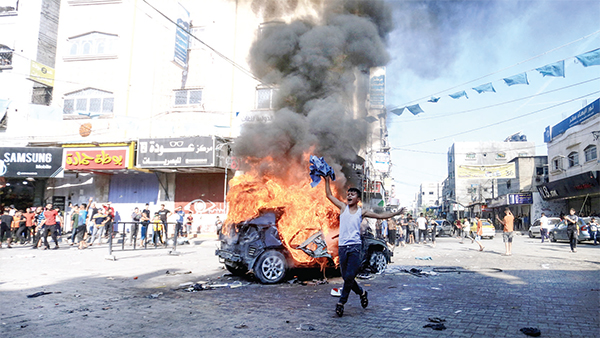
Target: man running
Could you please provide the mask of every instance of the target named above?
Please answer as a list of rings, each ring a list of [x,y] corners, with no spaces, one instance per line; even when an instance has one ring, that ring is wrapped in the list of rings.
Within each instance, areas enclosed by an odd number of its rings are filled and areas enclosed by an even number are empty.
[[[348,189],[347,194],[347,204],[339,200],[332,194],[330,186],[330,177],[324,177],[325,181],[325,189],[327,198],[340,209],[339,246],[338,252],[339,256],[340,268],[344,281],[341,296],[339,301],[336,305],[336,314],[341,317],[344,311],[344,306],[348,299],[351,290],[360,296],[361,306],[365,309],[368,305],[368,293],[360,287],[355,278],[358,273],[360,263],[361,247],[362,243],[361,239],[360,226],[363,217],[369,217],[379,219],[386,219],[401,214],[404,210],[402,209],[394,213],[389,212],[380,214],[365,210],[358,205],[360,201],[360,190],[353,188]]]

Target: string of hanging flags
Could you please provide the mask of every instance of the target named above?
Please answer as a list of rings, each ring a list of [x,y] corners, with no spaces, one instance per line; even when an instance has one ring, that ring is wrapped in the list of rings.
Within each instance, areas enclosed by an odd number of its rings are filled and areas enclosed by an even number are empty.
[[[565,77],[565,60],[560,61],[545,65],[545,66],[529,70],[538,72],[544,77],[548,76],[557,77]],[[600,65],[600,48],[575,56],[574,58],[585,67]],[[507,86],[520,85],[520,84],[529,85],[527,74],[527,72],[523,72],[503,79],[502,80]],[[425,112],[418,103],[410,106],[398,107],[391,109],[390,112],[399,116],[403,113],[405,109],[414,115],[417,115]],[[470,88],[479,94],[489,92],[497,92],[491,81],[473,88]],[[453,99],[468,98],[467,92],[463,90],[447,95]],[[433,103],[437,103],[441,97],[432,97],[426,102]]]

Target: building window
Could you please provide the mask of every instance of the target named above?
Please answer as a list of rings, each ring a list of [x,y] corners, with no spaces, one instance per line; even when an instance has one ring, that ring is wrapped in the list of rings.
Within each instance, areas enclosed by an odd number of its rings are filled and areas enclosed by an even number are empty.
[[[90,88],[71,93],[65,95],[63,110],[65,114],[75,114],[91,116],[97,116],[103,114],[108,114],[113,113],[114,105],[114,94],[111,92]]]
[[[435,192],[431,191],[430,190],[429,195],[433,195],[434,193]]]
[[[594,145],[589,145],[584,149],[585,159],[586,162],[591,161],[597,159],[597,147]]]
[[[12,68],[12,64],[13,50],[7,46],[0,44],[0,69],[5,68],[3,69]]]
[[[274,98],[275,89],[271,88],[257,88],[256,91],[256,109],[273,109],[274,107],[273,96]]]
[[[92,32],[85,34],[69,38],[68,54],[70,57],[93,56],[99,56],[112,55],[116,54],[116,48],[118,35],[96,32]]]
[[[562,157],[557,157],[552,160],[552,170],[554,171],[558,171],[563,170],[563,168]]]
[[[196,105],[202,103],[202,89],[187,89],[185,90],[178,90],[174,91],[174,105],[178,106],[187,105]]]
[[[190,49],[198,49],[204,47],[204,46],[199,40],[203,41],[204,40],[204,36],[205,28],[203,27],[192,27],[190,33],[194,36],[190,36]]]
[[[467,153],[466,155],[466,159],[471,160],[471,159],[475,159],[476,158],[476,154],[474,153]]]
[[[529,155],[526,153],[520,153],[519,152],[518,157],[526,157]]]
[[[579,159],[578,152],[573,152],[569,154],[568,157],[569,168],[579,165]]]

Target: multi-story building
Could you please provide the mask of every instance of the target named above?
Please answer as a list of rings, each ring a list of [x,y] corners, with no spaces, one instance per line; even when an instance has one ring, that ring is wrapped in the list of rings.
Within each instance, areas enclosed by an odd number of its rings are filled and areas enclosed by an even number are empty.
[[[33,32],[23,37],[3,38],[7,31],[22,31],[18,28],[0,31],[3,64],[10,57],[13,76],[19,73],[29,88],[25,98],[32,97],[36,85],[25,77],[43,78],[29,73],[29,67],[17,69],[17,52],[56,70],[50,98],[43,109],[19,109],[20,117],[15,117],[12,102],[8,110],[8,125],[0,139],[12,142],[15,146],[64,148],[64,177],[32,178],[43,195],[39,201],[61,200],[65,203],[87,203],[89,196],[100,202],[111,201],[121,218],[127,220],[133,206],[165,204],[171,210],[180,205],[203,218],[204,224],[213,224],[212,218],[226,212],[225,198],[228,180],[234,175],[235,159],[231,155],[231,145],[246,124],[271,122],[278,109],[298,103],[297,92],[289,93],[277,102],[281,73],[270,74],[268,66],[259,77],[249,60],[257,54],[253,44],[267,32],[299,18],[321,24],[322,8],[316,4],[301,2],[291,7],[247,2],[216,1],[210,2],[182,1],[84,0],[34,0],[17,2],[19,9],[9,10],[7,17],[20,25],[61,19],[57,29],[26,27]],[[358,153],[356,162],[349,161],[347,179],[368,181],[371,200],[385,200],[383,183],[389,172],[389,161],[381,163],[379,154],[388,152],[384,99],[385,70],[379,61],[359,68],[349,62],[346,54],[335,58],[324,81],[343,89],[341,113],[370,124],[356,136],[350,134],[355,132],[352,122],[342,127],[350,137],[366,139],[360,147],[351,147],[348,152]],[[52,49],[55,62],[47,61],[37,49],[28,50],[24,44]],[[4,81],[9,66],[3,65],[0,84],[6,87],[22,85]],[[38,5],[26,18],[24,9]],[[0,25],[5,23],[5,13],[0,13]],[[44,36],[54,31],[54,42]],[[0,103],[16,99],[2,96]],[[318,130],[326,137],[332,134],[326,130]],[[317,86],[317,94],[328,86]],[[374,28],[370,34],[378,35]]]
[[[480,212],[482,206],[489,200],[499,196],[498,185],[498,180],[504,178],[516,178],[515,164],[511,160],[517,157],[530,157],[535,155],[535,146],[533,142],[527,142],[525,135],[514,135],[501,142],[494,141],[482,142],[458,142],[453,144],[448,151],[448,175],[443,192],[442,210],[446,213],[448,218],[455,219],[460,217],[471,216],[476,212]]]
[[[439,182],[423,182],[420,186],[419,194],[417,200],[417,209],[421,210],[429,208],[436,211],[440,205],[440,198],[442,191],[442,184]]]
[[[587,215],[593,214],[600,215],[600,161],[598,155],[598,149],[600,145],[600,98],[592,102],[562,121],[552,127],[548,126],[545,131],[544,139],[548,146],[549,182],[538,187],[540,194],[544,200],[559,203],[561,207],[553,210],[553,214],[568,213],[569,208],[574,208],[579,213]]]

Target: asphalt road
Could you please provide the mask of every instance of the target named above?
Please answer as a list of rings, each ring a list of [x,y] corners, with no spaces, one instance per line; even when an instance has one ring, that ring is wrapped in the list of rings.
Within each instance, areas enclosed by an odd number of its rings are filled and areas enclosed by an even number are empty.
[[[306,283],[288,282],[276,285],[260,285],[250,278],[233,277],[224,270],[214,255],[217,242],[211,237],[194,239],[191,245],[177,246],[178,255],[169,254],[170,249],[122,250],[115,245],[114,260],[107,260],[107,245],[80,250],[65,246],[57,250],[31,250],[28,246],[0,250],[0,337],[63,337],[67,336],[108,337],[122,336],[141,337],[394,337],[528,337],[518,330],[527,326],[539,329],[542,337],[600,337],[600,246],[581,244],[577,253],[571,253],[568,243],[545,243],[523,236],[516,236],[512,256],[502,256],[505,247],[499,234],[494,240],[483,240],[485,250],[480,252],[477,245],[446,237],[437,239],[437,245],[412,245],[395,249],[395,256],[386,273],[358,281],[369,291],[370,306],[362,310],[358,297],[352,294],[341,319],[336,316],[334,310],[337,299],[329,294],[332,288],[341,286],[343,280],[330,273],[327,282],[311,279],[321,275],[299,276]],[[214,286],[208,290],[188,293],[181,284],[201,282]],[[433,316],[444,320],[445,330],[437,331],[425,326]],[[53,292],[32,298],[26,297],[38,292]]]

